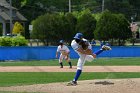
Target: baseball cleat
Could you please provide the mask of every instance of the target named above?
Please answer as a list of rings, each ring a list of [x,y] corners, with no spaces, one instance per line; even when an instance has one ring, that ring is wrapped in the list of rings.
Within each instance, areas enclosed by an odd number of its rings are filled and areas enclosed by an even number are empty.
[[[71,81],[66,85],[69,86],[76,86],[77,84],[77,82],[75,81]]]
[[[111,47],[109,46],[103,45],[102,48],[104,50],[111,50]]]
[[[62,68],[63,68],[63,66],[59,67]]]

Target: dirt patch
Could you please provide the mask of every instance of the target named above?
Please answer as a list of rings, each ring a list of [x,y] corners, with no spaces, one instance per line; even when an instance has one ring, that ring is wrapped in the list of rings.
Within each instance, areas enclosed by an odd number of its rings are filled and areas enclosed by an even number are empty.
[[[24,86],[20,86],[4,87],[0,87],[0,91],[8,91],[25,92],[37,92],[54,93],[139,93],[140,91],[140,79],[105,79],[103,80],[93,80],[79,81],[77,86],[67,86],[67,85],[66,81],[65,83],[59,83],[43,84],[30,85]]]
[[[75,72],[76,70],[76,66],[72,66],[74,67],[71,69],[69,69],[69,66],[64,66],[64,68],[59,68],[59,66],[0,66],[0,72]],[[140,72],[140,66],[84,66],[84,68],[83,72]]]

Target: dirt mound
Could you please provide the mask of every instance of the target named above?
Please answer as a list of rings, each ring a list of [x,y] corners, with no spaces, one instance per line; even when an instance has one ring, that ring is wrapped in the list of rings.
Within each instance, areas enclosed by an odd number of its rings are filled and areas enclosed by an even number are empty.
[[[140,91],[140,79],[105,79],[101,80],[91,80],[79,81],[77,86],[67,86],[67,82],[63,83],[58,83],[42,84],[30,85],[22,86],[18,86],[4,87],[0,87],[0,91],[8,91],[25,92],[37,92],[54,93],[139,93]]]

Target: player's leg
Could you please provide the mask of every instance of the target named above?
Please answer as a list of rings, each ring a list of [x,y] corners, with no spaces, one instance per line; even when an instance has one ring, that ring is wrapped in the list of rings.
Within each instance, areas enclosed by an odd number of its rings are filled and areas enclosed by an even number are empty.
[[[71,68],[72,68],[72,64],[69,56],[68,56],[66,57],[65,58],[65,59],[68,63],[70,67]]]
[[[94,54],[98,55],[102,53],[102,52],[107,50],[111,50],[111,47],[109,46],[103,45],[101,49],[97,51],[94,52]]]
[[[93,61],[96,57],[93,57],[93,55],[87,55],[85,59],[85,60],[89,62]]]
[[[109,46],[103,45],[101,49],[99,50],[94,52],[93,55],[87,55],[85,59],[85,60],[89,62],[93,61],[96,57],[96,55],[98,55],[102,53],[102,52],[107,50],[111,50],[111,48]]]
[[[59,60],[60,68],[63,68],[63,63],[62,62],[63,58],[64,58],[62,54],[60,54]]]
[[[71,63],[69,55],[67,55],[66,54],[65,59],[69,64],[70,68],[72,68],[72,63]]]
[[[77,71],[75,76],[73,80],[73,81],[77,81],[80,76],[82,72],[83,66],[85,62],[85,57],[81,58],[81,56],[78,60],[77,67]]]
[[[77,68],[77,70],[74,78],[73,81],[69,82],[68,85],[77,85],[77,81],[79,78],[82,72],[83,66],[85,62],[85,57],[87,56],[83,54],[79,56],[81,57],[78,59]]]
[[[68,61],[70,68],[72,68],[72,64],[70,60]]]

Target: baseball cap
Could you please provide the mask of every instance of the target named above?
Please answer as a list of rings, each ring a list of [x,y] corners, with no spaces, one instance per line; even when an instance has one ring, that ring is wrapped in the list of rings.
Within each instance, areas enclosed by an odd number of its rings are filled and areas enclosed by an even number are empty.
[[[59,43],[64,43],[64,40],[60,40]]]
[[[81,33],[75,33],[77,34],[73,37],[76,39],[82,39],[83,38],[83,34]]]

